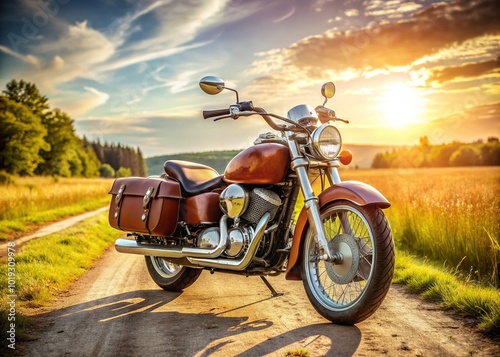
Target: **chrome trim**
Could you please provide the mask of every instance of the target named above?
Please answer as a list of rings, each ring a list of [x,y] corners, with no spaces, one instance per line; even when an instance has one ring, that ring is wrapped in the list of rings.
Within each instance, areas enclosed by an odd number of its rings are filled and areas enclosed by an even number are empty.
[[[240,271],[245,269],[250,264],[253,259],[260,244],[261,239],[264,235],[265,229],[270,219],[270,213],[266,212],[259,221],[255,229],[255,235],[247,250],[246,254],[240,260],[219,258],[220,259],[213,259],[186,257],[191,264],[206,267]]]
[[[227,221],[227,217],[225,214],[220,221],[220,240],[218,245],[213,249],[208,249],[188,247],[167,247],[155,245],[141,244],[137,243],[135,240],[121,239],[116,240],[115,244],[115,248],[118,252],[132,254],[136,254],[148,256],[153,256],[165,258],[181,258],[192,257],[215,258],[217,257],[226,249],[228,236]]]
[[[320,259],[331,260],[332,256],[328,246],[328,241],[324,231],[319,208],[319,201],[317,197],[314,193],[308,176],[308,172],[305,165],[302,164],[303,159],[296,142],[293,138],[293,133],[289,132],[285,132],[292,160],[292,164],[291,166],[297,175],[298,179],[304,198],[304,206],[306,209],[308,219],[315,233],[315,239],[319,246],[320,250]]]

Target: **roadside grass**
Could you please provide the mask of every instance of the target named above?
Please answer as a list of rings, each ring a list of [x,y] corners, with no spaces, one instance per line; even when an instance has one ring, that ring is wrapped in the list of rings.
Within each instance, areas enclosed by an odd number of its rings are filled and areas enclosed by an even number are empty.
[[[393,283],[400,283],[406,285],[411,292],[418,293],[426,300],[440,302],[445,308],[449,308],[465,316],[469,316],[478,320],[478,328],[487,334],[499,336],[500,332],[500,290],[490,287],[481,286],[473,281],[464,281],[463,277],[457,277],[456,273],[443,267],[438,267],[433,263],[421,259],[402,251],[398,251],[396,255],[396,265]]]
[[[25,335],[24,329],[29,323],[29,319],[25,315],[26,309],[44,306],[50,303],[56,294],[68,288],[72,282],[85,273],[103,253],[117,237],[123,234],[109,226],[106,211],[86,220],[72,227],[59,232],[27,243],[21,248],[14,247],[15,251],[15,287],[16,311],[15,320],[17,337],[22,339]],[[8,296],[13,295],[8,286],[8,261],[4,258],[0,263],[0,312],[0,337],[5,341],[9,327],[8,317],[9,313]]]
[[[392,204],[390,208],[384,211],[390,223],[396,244],[398,248],[440,264],[487,286],[500,284],[500,222],[498,218],[500,210],[500,167],[461,167],[457,168],[369,170],[345,170],[340,173],[344,180],[357,180],[365,182],[377,188]]]
[[[32,230],[38,225],[81,213],[102,207],[109,203],[108,191],[111,186],[111,180],[104,179],[61,178],[43,177],[15,177],[13,182],[0,186],[0,241],[15,238],[15,236]]]

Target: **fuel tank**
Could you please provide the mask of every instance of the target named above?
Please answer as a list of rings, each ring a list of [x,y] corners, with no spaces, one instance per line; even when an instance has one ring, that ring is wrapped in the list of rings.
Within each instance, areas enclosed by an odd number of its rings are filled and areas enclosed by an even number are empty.
[[[272,143],[263,143],[248,148],[241,152],[232,159],[227,166],[225,171],[223,180],[228,183],[253,184],[275,184],[283,181],[290,167],[290,156],[288,148],[282,144]]]

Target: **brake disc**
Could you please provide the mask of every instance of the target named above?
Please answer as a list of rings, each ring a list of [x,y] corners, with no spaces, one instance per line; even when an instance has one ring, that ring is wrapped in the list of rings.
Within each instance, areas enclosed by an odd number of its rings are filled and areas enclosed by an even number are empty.
[[[330,279],[339,284],[346,284],[351,282],[357,274],[360,261],[359,252],[359,248],[355,238],[347,234],[338,234],[328,244],[329,249],[332,254],[339,253],[342,255],[342,259],[341,263],[334,264],[330,262],[325,262],[326,270]]]

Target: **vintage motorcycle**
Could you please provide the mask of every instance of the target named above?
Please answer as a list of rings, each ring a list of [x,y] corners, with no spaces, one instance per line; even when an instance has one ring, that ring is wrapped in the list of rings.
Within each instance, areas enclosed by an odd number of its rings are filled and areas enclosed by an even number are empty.
[[[323,317],[337,324],[353,324],[368,318],[380,306],[390,287],[394,266],[394,242],[389,224],[382,210],[390,206],[388,200],[374,188],[361,182],[341,181],[338,169],[340,163],[349,164],[352,157],[349,151],[341,149],[342,140],[339,131],[332,123],[349,121],[336,117],[334,111],[323,106],[336,93],[333,82],[325,83],[321,90],[324,100],[321,106],[297,105],[289,111],[286,118],[255,107],[251,101],[240,101],[238,92],[225,86],[224,81],[214,75],[201,78],[199,85],[206,94],[214,95],[226,89],[236,93],[236,103],[225,109],[204,111],[202,117],[218,120],[229,118],[236,119],[256,115],[264,119],[270,127],[282,135],[267,133],[259,136],[254,145],[241,152],[230,161],[222,175],[208,166],[184,161],[166,161],[164,167],[165,175],[143,178],[133,177],[116,179],[110,192],[112,196],[109,213],[109,222],[115,228],[130,232],[127,239],[118,239],[115,244],[117,252],[145,255],[148,272],[157,285],[168,291],[179,291],[193,284],[204,270],[261,276],[273,295],[279,295],[265,277],[285,273],[286,280],[302,280],[310,302]],[[322,184],[318,196],[313,191],[313,179]],[[296,218],[295,207],[303,198],[303,207]]]

